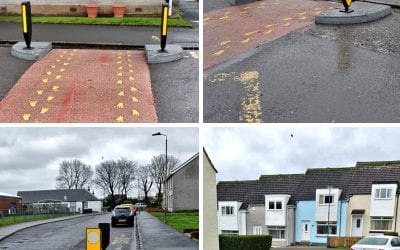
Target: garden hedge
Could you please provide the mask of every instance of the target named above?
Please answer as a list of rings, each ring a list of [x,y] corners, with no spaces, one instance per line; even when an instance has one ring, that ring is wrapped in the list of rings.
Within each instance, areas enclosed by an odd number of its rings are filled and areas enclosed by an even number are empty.
[[[272,236],[268,235],[219,235],[219,242],[220,250],[247,250],[245,249],[252,250],[269,250],[271,246],[272,242]]]

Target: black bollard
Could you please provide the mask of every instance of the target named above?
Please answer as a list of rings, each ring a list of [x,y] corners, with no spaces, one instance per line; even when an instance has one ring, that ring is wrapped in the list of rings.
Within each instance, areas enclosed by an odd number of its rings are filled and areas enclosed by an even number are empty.
[[[110,223],[99,223],[98,226],[101,230],[101,244],[102,250],[105,250],[108,246],[110,242]]]
[[[161,51],[165,51],[166,43],[167,39],[167,35],[168,17],[168,11],[169,7],[167,3],[163,3],[162,8],[162,12],[161,29]]]
[[[354,12],[354,10],[352,10],[351,11],[350,6],[352,2],[352,0],[342,0],[343,5],[345,8],[345,9],[340,11],[340,12],[349,13]]]
[[[29,1],[24,1],[26,2],[22,2],[21,6],[22,10],[22,25],[25,42],[27,46],[27,47],[23,49],[34,49],[29,45],[31,45],[32,31],[32,25],[31,10],[31,6]]]

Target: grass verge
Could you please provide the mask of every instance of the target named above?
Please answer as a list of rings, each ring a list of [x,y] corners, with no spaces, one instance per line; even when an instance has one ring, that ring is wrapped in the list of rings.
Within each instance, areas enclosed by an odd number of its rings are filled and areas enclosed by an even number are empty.
[[[62,24],[80,24],[103,25],[130,26],[161,26],[161,17],[126,17],[122,18],[106,17],[99,17],[95,18],[81,17],[51,16],[32,16],[32,23],[39,23]],[[179,17],[175,18],[170,18],[168,21],[168,25],[171,27],[192,27],[191,23]],[[5,22],[21,22],[21,16],[0,16],[0,21]]]
[[[167,213],[167,225],[171,226],[172,227],[178,231],[182,233],[184,232],[184,229],[198,229],[199,227],[199,213],[197,212],[175,212],[173,213]],[[150,212],[150,214],[154,216],[163,222],[164,220],[164,213],[162,212]]]
[[[50,219],[68,216],[70,216],[70,214],[39,214],[37,215],[18,215],[14,216],[0,217],[0,227],[12,225],[27,222],[29,222],[41,220]]]

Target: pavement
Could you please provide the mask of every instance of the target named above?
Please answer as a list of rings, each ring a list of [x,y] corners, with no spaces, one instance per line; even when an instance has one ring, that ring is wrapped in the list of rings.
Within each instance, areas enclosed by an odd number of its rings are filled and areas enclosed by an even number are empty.
[[[50,41],[54,43],[91,44],[111,44],[116,45],[143,46],[146,44],[159,44],[160,32],[160,27],[126,26],[96,25],[81,25],[59,24],[40,24],[34,23],[32,30],[32,41]],[[188,28],[168,27],[168,43],[175,43],[191,47],[198,47],[199,37],[199,32],[198,28]],[[0,22],[0,42],[11,41],[23,41],[23,38],[20,23],[6,22]]]
[[[122,122],[157,122],[157,118],[151,89],[149,68],[145,61],[143,51],[105,50],[76,50],[54,49],[47,56],[33,65],[19,80],[0,103],[0,122],[7,122]]]
[[[103,214],[94,216],[84,217],[67,220],[40,225],[22,230],[5,239],[0,242],[0,249],[43,250],[63,250],[67,249],[80,250],[86,249],[85,244],[85,229],[91,227],[97,227],[99,223],[110,223],[111,214]],[[107,250],[131,250],[136,249],[136,238],[134,232],[134,228],[128,227],[115,227],[110,229],[110,244]]]
[[[298,0],[277,0],[271,1],[263,0],[237,6],[233,6],[215,10],[205,13],[203,21],[204,27],[204,68],[207,69],[215,65],[232,58],[262,43],[276,39],[285,35],[290,32],[314,23],[315,16],[326,10],[334,9],[339,4],[323,1],[302,0],[300,5]]]
[[[185,235],[168,226],[161,222],[156,218],[152,216],[148,213],[142,210],[138,216],[138,228],[141,236],[141,240],[143,245],[143,249],[156,250],[162,249],[166,250],[181,249],[188,249],[186,250],[195,249],[199,249],[198,242],[190,239]]]
[[[398,9],[393,9],[393,14],[377,21],[364,24],[340,26],[334,25],[318,25],[312,24],[293,31],[284,36],[250,47],[244,52],[214,66],[206,70],[204,74],[204,122],[294,122],[298,123],[319,122],[356,122],[387,123],[400,121],[400,93],[398,86],[400,75],[399,65],[400,57],[400,14]]]
[[[83,217],[92,216],[97,216],[97,214],[84,214],[86,215],[80,214],[82,215],[76,215],[58,218],[36,221],[29,222],[16,224],[8,226],[0,227],[0,242],[5,239],[22,230],[45,224],[59,222]],[[1,246],[1,242],[0,245]]]

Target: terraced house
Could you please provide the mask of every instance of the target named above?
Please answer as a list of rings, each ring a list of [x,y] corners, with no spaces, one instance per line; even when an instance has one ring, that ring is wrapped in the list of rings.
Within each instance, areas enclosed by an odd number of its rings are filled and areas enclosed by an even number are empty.
[[[327,236],[361,236],[381,234],[388,231],[400,232],[399,225],[399,201],[400,162],[391,161],[389,162],[358,162],[355,167],[309,169],[303,174],[275,175],[261,176],[258,180],[242,181],[227,181],[219,182],[217,186],[219,233],[248,235],[257,234],[268,234],[273,236],[273,245],[277,246],[298,244],[309,245],[324,245],[327,241]]]

